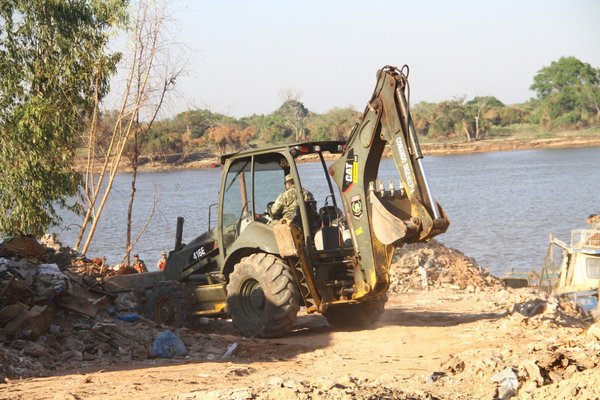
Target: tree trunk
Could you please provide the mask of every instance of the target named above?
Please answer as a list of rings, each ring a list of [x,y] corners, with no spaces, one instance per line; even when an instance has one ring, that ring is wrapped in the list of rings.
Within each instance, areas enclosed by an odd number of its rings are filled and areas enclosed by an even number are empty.
[[[462,126],[463,124],[463,129],[465,133],[467,142],[470,142],[471,140],[471,136],[469,131],[467,122],[464,120],[463,119]]]
[[[104,156],[103,164],[96,183],[91,179],[88,188],[92,188],[89,203],[81,229],[80,235],[82,238],[90,220],[91,224],[81,251],[84,255],[89,248],[102,212],[110,194],[115,177],[119,169],[121,160],[132,134],[134,134],[134,153],[132,162],[133,172],[130,201],[128,211],[126,255],[129,263],[129,254],[137,239],[131,240],[131,225],[133,205],[136,188],[137,171],[139,163],[139,145],[140,135],[147,133],[161,108],[167,92],[174,86],[176,79],[183,70],[179,63],[169,64],[167,69],[163,72],[162,85],[155,79],[157,72],[156,65],[158,54],[163,52],[161,30],[166,20],[165,8],[156,4],[148,5],[143,2],[137,2],[137,8],[132,15],[133,23],[130,33],[132,48],[128,65],[128,76],[120,110],[111,135],[109,146]],[[144,107],[153,109],[150,122],[145,124],[143,133],[139,123],[139,111]],[[106,187],[102,186],[106,174],[108,181]],[[101,204],[96,208],[98,198]],[[78,238],[77,247],[82,241]],[[92,137],[89,144],[93,143]],[[101,188],[103,192],[100,197]],[[88,164],[88,169],[92,169]]]
[[[139,121],[136,121],[136,127],[134,133],[134,144],[133,155],[131,161],[131,165],[133,172],[131,184],[131,188],[127,216],[126,246],[125,253],[125,259],[128,266],[130,263],[131,243],[132,221],[132,214],[134,201],[135,197],[137,172],[138,168],[139,152],[138,143]]]

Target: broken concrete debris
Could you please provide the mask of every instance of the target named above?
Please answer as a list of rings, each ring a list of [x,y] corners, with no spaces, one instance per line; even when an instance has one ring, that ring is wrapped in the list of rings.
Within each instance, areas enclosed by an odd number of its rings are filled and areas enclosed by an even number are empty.
[[[285,399],[310,399],[333,400],[347,399],[384,400],[441,400],[440,398],[428,393],[417,393],[399,388],[396,384],[392,385],[375,380],[363,379],[353,376],[345,376],[331,379],[324,377],[313,381],[303,380],[287,376],[275,376],[267,379],[263,384],[252,387],[237,387],[218,390],[198,390],[178,395],[174,399],[183,400],[199,399],[208,400],[251,399],[262,400]],[[254,369],[242,368],[237,368],[228,374],[232,377],[249,375],[253,373]]]
[[[501,400],[505,400],[510,398],[517,394],[518,383],[518,379],[512,368],[508,367],[503,370],[492,376],[491,381],[498,384],[497,391],[497,397]]]
[[[98,288],[98,280],[113,274],[103,261],[88,260],[69,248],[63,247],[55,237],[47,236],[43,245],[31,238],[16,238],[0,243],[0,330],[0,385],[7,378],[14,378],[44,375],[53,370],[77,367],[75,362],[88,363],[103,363],[128,362],[153,358],[152,345],[164,328],[139,316],[133,312],[138,305],[131,295],[112,296]],[[190,346],[196,358],[218,357],[226,351],[229,341],[219,341],[189,330],[178,330],[171,334],[180,342],[172,355],[179,356],[187,353],[180,350]],[[199,338],[214,344],[212,353],[203,353],[197,343]]]
[[[496,384],[495,393],[489,392],[494,398],[507,399],[516,396],[520,398],[533,399],[556,398],[541,389],[566,381],[581,380],[582,372],[593,371],[600,376],[600,339],[586,333],[586,313],[571,307],[565,307],[554,297],[529,289],[515,289],[503,290],[499,292],[497,308],[507,308],[512,303],[512,312],[505,313],[496,326],[495,333],[486,333],[486,340],[497,344],[488,354],[469,350],[452,355],[440,364],[441,370],[447,372],[449,379],[462,380],[470,380],[474,377],[483,378],[489,377],[490,381]],[[514,352],[503,340],[513,335],[520,336],[526,331],[533,332],[538,339],[530,344],[526,351]],[[578,387],[588,389],[591,385],[580,383]],[[538,395],[545,392],[547,397]],[[558,336],[557,332],[562,332],[562,336]],[[600,389],[593,389],[600,394]]]
[[[391,280],[389,289],[391,293],[401,293],[440,288],[448,288],[470,292],[496,290],[503,286],[500,280],[492,275],[485,269],[480,267],[474,259],[466,256],[459,251],[445,246],[435,240],[431,240],[428,244],[408,244],[397,250],[396,257],[390,269]]]

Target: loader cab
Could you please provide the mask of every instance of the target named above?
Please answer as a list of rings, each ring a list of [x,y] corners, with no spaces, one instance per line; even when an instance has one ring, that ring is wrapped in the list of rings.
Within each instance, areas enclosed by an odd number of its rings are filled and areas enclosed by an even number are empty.
[[[270,206],[285,189],[284,184],[285,175],[293,175],[297,196],[295,215],[291,221],[304,234],[304,241],[310,252],[344,245],[343,236],[340,232],[343,215],[339,208],[324,158],[323,152],[337,153],[342,151],[342,142],[317,142],[287,146],[281,146],[260,151],[238,153],[223,157],[224,170],[221,184],[218,219],[221,265],[230,265],[248,252],[257,250],[278,255],[279,251],[273,231],[274,221],[269,211]],[[297,158],[311,157],[320,164],[313,163],[310,175],[311,187],[303,187],[306,174],[297,164]],[[302,192],[306,189],[313,193],[314,199],[305,199]],[[345,244],[352,246],[348,233]],[[233,256],[232,261],[227,261]]]
[[[571,230],[571,244],[567,245],[559,240],[555,239],[551,242],[550,246],[556,246],[562,249],[562,259],[559,265],[559,277],[556,288],[556,293],[564,293],[598,289],[600,282],[600,230],[585,229]]]
[[[550,292],[560,297],[567,297],[577,303],[584,312],[598,310],[598,292],[600,284],[600,230],[588,229],[571,230],[571,240],[569,244],[551,236],[548,250],[540,276],[540,287],[548,288]]]

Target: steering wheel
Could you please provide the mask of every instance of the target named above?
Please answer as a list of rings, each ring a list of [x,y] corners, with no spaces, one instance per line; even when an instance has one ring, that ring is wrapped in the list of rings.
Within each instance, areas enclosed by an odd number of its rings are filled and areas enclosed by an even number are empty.
[[[271,202],[269,202],[266,207],[265,214],[272,219],[273,217],[271,209],[274,203],[273,201]]]

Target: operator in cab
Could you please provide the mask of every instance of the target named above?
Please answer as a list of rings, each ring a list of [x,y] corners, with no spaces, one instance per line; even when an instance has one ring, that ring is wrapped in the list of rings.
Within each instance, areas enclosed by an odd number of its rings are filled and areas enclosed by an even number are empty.
[[[287,219],[290,220],[294,217],[297,205],[297,190],[295,186],[292,174],[286,174],[284,182],[285,190],[281,193],[279,195],[271,207],[271,213],[273,220]],[[314,200],[314,195],[309,191],[303,188],[303,197],[304,201]]]

